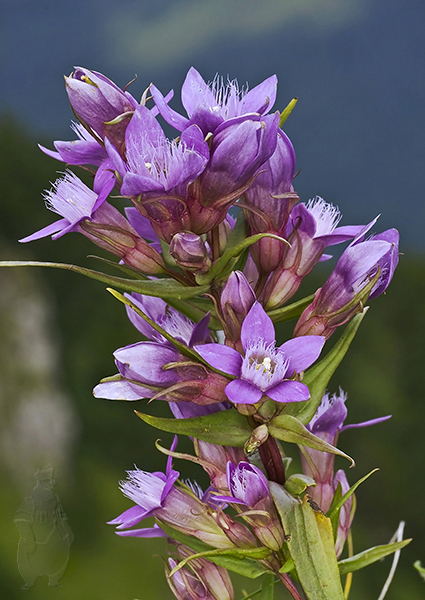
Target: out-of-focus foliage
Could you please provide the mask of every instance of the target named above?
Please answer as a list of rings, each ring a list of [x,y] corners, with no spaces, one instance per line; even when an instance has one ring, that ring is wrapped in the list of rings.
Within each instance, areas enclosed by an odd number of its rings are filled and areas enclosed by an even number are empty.
[[[124,403],[95,400],[90,391],[101,377],[115,371],[111,354],[116,348],[138,340],[138,335],[127,320],[123,308],[106,292],[101,284],[64,272],[33,270],[0,274],[1,295],[19,278],[19,294],[36,290],[46,301],[50,311],[48,341],[57,353],[52,381],[64,391],[72,403],[76,436],[66,464],[55,472],[58,494],[75,536],[68,567],[57,595],[61,598],[89,597],[94,600],[151,599],[172,598],[163,576],[163,564],[157,555],[165,554],[165,541],[117,537],[106,523],[129,506],[119,491],[117,483],[135,463],[148,470],[162,469],[166,458],[152,450],[156,432],[135,417],[133,408],[161,416],[169,416],[168,405],[159,401],[147,407],[145,402]],[[358,515],[354,529],[354,551],[359,552],[367,547],[388,542],[401,519],[406,520],[406,535],[415,539],[403,552],[394,583],[387,596],[388,600],[403,598],[418,600],[424,596],[424,585],[411,566],[418,557],[424,561],[423,541],[425,534],[422,499],[425,495],[423,425],[425,418],[424,388],[422,374],[425,357],[425,314],[423,310],[425,291],[425,260],[421,257],[404,256],[387,294],[374,300],[349,352],[333,378],[331,392],[341,387],[348,392],[349,424],[391,413],[394,419],[375,427],[344,432],[337,445],[356,459],[356,468],[348,474],[350,484],[375,467],[382,469],[357,491]],[[16,240],[53,221],[54,217],[44,208],[41,193],[64,167],[43,155],[26,133],[5,118],[0,125],[0,245],[3,259],[28,259],[69,262],[96,268],[96,261],[86,255],[99,252],[82,236],[72,235],[54,242],[47,238],[21,247]],[[17,567],[16,556],[19,534],[13,522],[14,513],[35,484],[32,477],[24,476],[25,465],[13,468],[6,458],[7,449],[4,444],[0,446],[0,564],[0,596],[11,600],[21,597],[22,580]],[[350,599],[377,598],[390,566],[389,560],[355,574]],[[0,337],[0,361],[5,364],[14,360],[15,348],[6,343],[7,336]],[[39,580],[29,594],[36,600],[46,598],[47,577]],[[179,463],[175,466],[186,476],[197,477],[203,484],[203,474],[192,465]],[[14,398],[0,393],[0,415],[13,413]],[[3,307],[0,317],[0,328],[6,328],[8,316]],[[280,328],[283,336],[291,325],[286,323]],[[317,287],[323,280],[319,272],[315,282]],[[165,445],[172,436],[161,434]],[[11,378],[20,370],[12,369]]]

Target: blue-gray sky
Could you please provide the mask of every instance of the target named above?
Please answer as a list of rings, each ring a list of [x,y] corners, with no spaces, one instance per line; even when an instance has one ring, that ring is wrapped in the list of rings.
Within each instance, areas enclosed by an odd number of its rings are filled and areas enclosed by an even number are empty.
[[[300,101],[285,127],[295,146],[300,173],[295,186],[303,201],[318,194],[341,208],[345,224],[367,222],[378,213],[383,213],[376,230],[394,226],[401,230],[403,251],[425,251],[424,161],[424,39],[425,5],[422,0],[199,0],[88,0],[58,1],[52,0],[1,0],[0,43],[1,62],[0,111],[12,114],[39,136],[61,139],[73,138],[68,128],[71,116],[61,77],[78,65],[101,71],[123,87],[137,73],[138,79],[130,90],[137,97],[152,80],[164,91],[179,88],[189,67],[193,65],[209,80],[217,72],[253,86],[272,73],[277,73],[280,81],[277,108],[281,109],[296,95]]]

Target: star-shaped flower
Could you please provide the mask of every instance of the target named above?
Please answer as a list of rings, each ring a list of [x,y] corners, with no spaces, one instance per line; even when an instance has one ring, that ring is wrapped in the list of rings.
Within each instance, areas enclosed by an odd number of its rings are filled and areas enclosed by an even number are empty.
[[[244,356],[232,348],[221,344],[207,344],[195,346],[195,350],[212,366],[236,377],[225,388],[226,395],[234,404],[254,404],[260,401],[263,394],[280,403],[303,401],[310,397],[308,387],[299,381],[294,380],[294,376],[307,368],[318,358],[325,340],[323,336],[304,336],[292,339],[275,348],[275,330],[271,319],[266,313],[260,303],[255,302],[244,320],[241,330],[241,340]]]

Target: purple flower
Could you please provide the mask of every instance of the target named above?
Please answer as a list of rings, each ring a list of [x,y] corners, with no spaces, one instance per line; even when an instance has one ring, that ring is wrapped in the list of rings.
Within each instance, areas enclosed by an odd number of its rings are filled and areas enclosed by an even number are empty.
[[[209,86],[192,66],[188,73],[182,87],[182,103],[189,117],[189,119],[179,114],[169,107],[166,100],[155,86],[151,86],[151,92],[160,113],[167,122],[181,132],[194,123],[201,128],[204,134],[214,133],[218,126],[224,122],[246,115],[258,114],[263,116],[271,109],[276,99],[277,77],[273,75],[251,90],[240,90],[236,80],[229,81],[225,87],[223,80],[217,75]]]
[[[227,341],[231,340],[234,344],[240,341],[241,329],[243,322],[252,306],[256,300],[255,294],[247,279],[243,273],[239,271],[233,271],[229,276],[225,285],[222,290],[220,301],[222,313],[226,324],[226,335]],[[236,347],[239,351],[243,348]]]
[[[79,226],[82,221],[88,219],[92,219],[99,208],[105,201],[113,187],[114,183],[113,179],[109,179],[106,183],[97,193],[86,186],[75,174],[70,171],[66,171],[64,177],[59,179],[53,184],[53,188],[44,194],[47,208],[61,216],[61,219],[27,237],[18,241],[23,243],[39,239],[50,235],[55,240],[67,233],[73,231],[80,231]]]
[[[209,505],[204,503],[186,486],[178,488],[175,484],[179,476],[178,472],[172,469],[171,457],[168,457],[166,473],[157,472],[151,473],[137,469],[128,471],[128,479],[120,483],[120,487],[124,495],[134,502],[135,506],[127,510],[109,523],[117,526],[117,534],[122,536],[141,537],[165,536],[161,529],[130,529],[126,531],[120,530],[130,528],[149,516],[153,516],[157,519],[185,534],[190,535],[218,548],[228,548],[234,546],[216,523]],[[175,449],[177,441],[176,437],[170,451]]]
[[[344,242],[353,239],[365,230],[365,226],[348,226],[338,227],[341,216],[337,207],[327,203],[321,197],[317,197],[305,204],[301,203],[296,205],[291,211],[283,236],[290,242],[291,246],[285,246],[280,265],[272,275],[267,283],[263,296],[267,309],[272,309],[281,305],[294,295],[303,279],[319,261],[331,257],[323,254],[326,247]]]
[[[234,596],[232,584],[230,578],[226,569],[218,566],[203,558],[199,558],[189,561],[190,569],[183,567],[169,578],[169,573],[178,563],[172,557],[168,559],[169,568],[166,567],[167,580],[170,587],[177,600],[233,600]],[[180,561],[196,553],[188,547],[174,542],[176,546],[176,558]]]
[[[154,342],[141,342],[118,349],[114,354],[115,360],[119,373],[117,377],[110,378],[97,385],[93,391],[94,396],[99,398],[127,400],[131,401],[146,398],[161,399],[173,402],[192,402],[196,404],[205,405],[226,401],[224,390],[228,380],[219,374],[212,373],[205,367],[199,363],[190,361],[176,350],[167,344]]]
[[[317,291],[314,300],[303,312],[295,328],[294,335],[320,334],[329,337],[337,327],[348,321],[352,316],[361,311],[368,297],[374,297],[381,293],[388,287],[398,261],[398,245],[399,235],[396,229],[390,229],[366,241],[354,241],[342,254],[334,270],[322,288]],[[378,277],[371,290],[368,285],[374,278]]]
[[[212,263],[211,258],[211,251],[207,243],[202,240],[198,235],[191,232],[177,232],[173,237],[170,244],[170,254],[181,268],[198,273],[206,273],[210,268]]]
[[[204,342],[208,334],[209,313],[196,324],[175,309],[168,306],[166,302],[160,298],[133,293],[125,295],[150,318],[176,339],[190,347],[196,344]],[[132,324],[146,337],[152,341],[167,345],[172,348],[172,345],[159,333],[131,308],[126,306],[127,315]]]
[[[254,115],[250,118],[240,118],[222,123],[216,130],[212,140],[210,160],[191,193],[190,204],[191,230],[200,235],[207,232],[226,218],[228,207],[248,188],[257,172],[273,153],[276,148],[279,113],[262,117]]]
[[[135,99],[126,91],[121,90],[116,84],[100,73],[83,68],[77,67],[69,77],[65,77],[66,89],[73,111],[81,122],[102,140],[107,136],[121,153],[123,148],[124,133],[134,111],[138,105]],[[119,117],[116,123],[110,123]]]
[[[252,234],[268,232],[279,235],[283,234],[291,209],[299,198],[294,192],[292,185],[295,169],[295,153],[291,142],[284,132],[279,129],[277,133],[277,146],[272,156],[263,164],[259,173],[244,195],[245,203],[254,210],[246,210],[245,214]],[[282,259],[284,245],[277,240],[266,237],[252,246],[250,252],[261,272],[269,273],[278,267]]]
[[[253,529],[255,534],[262,544],[274,550],[281,550],[285,536],[274,506],[270,493],[268,480],[259,468],[247,462],[243,461],[236,466],[230,461],[227,465],[227,484],[231,496],[215,496],[216,501],[229,502],[235,504],[247,506],[250,510],[247,515],[241,514]]]
[[[190,229],[190,222],[186,204],[188,193],[188,187],[200,174],[204,169],[209,157],[209,149],[199,128],[195,126],[189,128],[182,135],[179,142],[167,140],[163,131],[151,112],[144,106],[139,106],[126,130],[125,136],[126,158],[125,162],[113,145],[106,140],[105,146],[117,172],[122,180],[121,193],[132,198],[139,211],[150,220],[156,233],[162,238],[169,242],[173,234],[178,231]]]
[[[313,434],[332,445],[336,445],[339,433],[347,429],[364,427],[388,420],[391,415],[352,425],[344,425],[347,414],[346,402],[347,396],[341,389],[338,395],[329,396],[326,392],[313,418],[307,427]],[[335,455],[305,447],[303,447],[301,459],[304,473],[312,477],[316,482],[316,486],[309,489],[309,495],[321,508],[325,513],[329,510],[336,487],[334,480],[334,465]]]
[[[211,365],[236,377],[226,387],[226,395],[234,404],[254,404],[260,401],[264,394],[277,402],[294,402],[307,400],[310,396],[307,386],[299,381],[293,380],[294,376],[307,368],[318,358],[325,340],[320,336],[307,336],[287,341],[278,348],[275,347],[275,333],[272,321],[259,303],[255,302],[243,322],[241,330],[241,341],[245,356],[230,347],[219,344],[205,344],[194,348]]]

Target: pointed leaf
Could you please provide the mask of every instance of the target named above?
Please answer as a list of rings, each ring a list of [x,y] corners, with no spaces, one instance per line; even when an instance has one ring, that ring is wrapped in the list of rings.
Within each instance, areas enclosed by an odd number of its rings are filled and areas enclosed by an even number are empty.
[[[249,548],[236,548],[216,549],[212,549],[197,553],[185,558],[170,571],[170,576],[172,576],[192,560],[199,558],[206,558],[210,561],[212,557],[229,557],[233,559],[243,559],[246,557],[253,559],[265,559],[271,554],[271,550],[265,547]]]
[[[182,300],[206,293],[209,289],[208,285],[189,287],[185,287],[180,283],[172,279],[167,278],[154,280],[136,280],[128,279],[112,276],[87,268],[69,264],[33,261],[0,261],[0,267],[43,267],[54,268],[72,271],[97,280],[109,285],[113,285],[127,292],[135,292],[151,296],[160,297],[165,300],[172,299]]]
[[[286,479],[284,486],[287,491],[292,495],[297,496],[301,494],[305,491],[307,487],[313,486],[317,485],[313,478],[306,475],[302,473],[293,474]]]
[[[309,447],[318,450],[342,456],[350,461],[354,467],[354,460],[349,456],[343,452],[312,433],[296,418],[287,414],[281,414],[270,421],[268,425],[269,433],[274,437],[283,441]]]
[[[287,413],[297,417],[304,424],[308,424],[319,406],[329,381],[345,355],[369,307],[365,307],[364,311],[354,317],[345,329],[339,340],[324,358],[305,373],[303,381],[308,387],[310,392],[310,399],[304,402],[293,403],[289,405],[286,410]]]
[[[334,505],[334,501],[332,501],[332,504],[327,514],[328,517],[332,520],[339,512],[341,508],[344,504],[352,495],[359,486],[371,476],[371,475],[379,470],[377,467],[370,472],[366,475],[360,479],[352,486],[349,489],[345,494],[340,497],[338,501]]]
[[[274,600],[274,593],[276,580],[274,574],[270,573],[263,576],[263,583],[261,591],[257,597],[257,600]]]
[[[136,411],[137,416],[150,425],[163,431],[190,436],[208,442],[219,445],[243,447],[246,442],[252,433],[252,429],[248,423],[247,418],[233,409],[229,409],[208,415],[183,419],[161,418],[149,415]]]
[[[264,237],[270,237],[278,240],[290,245],[286,239],[271,233],[260,233],[246,238],[231,248],[226,250],[223,255],[214,262],[211,268],[207,273],[196,275],[196,280],[199,285],[209,284],[213,279],[220,275],[230,261],[238,256],[246,249]]]
[[[227,556],[210,556],[208,560],[231,571],[252,579],[255,579],[269,571],[257,562],[247,557],[238,558],[234,558]],[[211,550],[210,547],[196,538],[184,534],[173,529],[159,520],[157,520],[158,524],[165,533],[171,538],[179,542],[184,544],[197,552],[201,552]]]
[[[377,561],[378,561],[408,545],[413,539],[407,539],[399,542],[373,547],[344,560],[338,562],[338,566],[340,574],[343,575],[363,568]]]
[[[282,112],[280,116],[279,125],[281,129],[283,125],[289,116],[298,101],[298,98],[294,97],[289,103]]]
[[[422,565],[420,560],[417,560],[413,565],[416,570],[417,570],[419,574],[425,582],[425,569]]]
[[[331,522],[322,512],[314,510],[308,503],[308,495],[304,496],[302,501],[288,494],[284,488],[275,482],[270,482],[270,490],[282,521],[285,532],[289,538],[287,542],[288,550],[293,561],[301,584],[308,600],[345,600],[341,584],[334,544]]]
[[[275,323],[286,321],[295,318],[299,317],[307,306],[313,301],[315,295],[310,295],[298,301],[284,307],[269,311],[267,314],[272,320]]]

